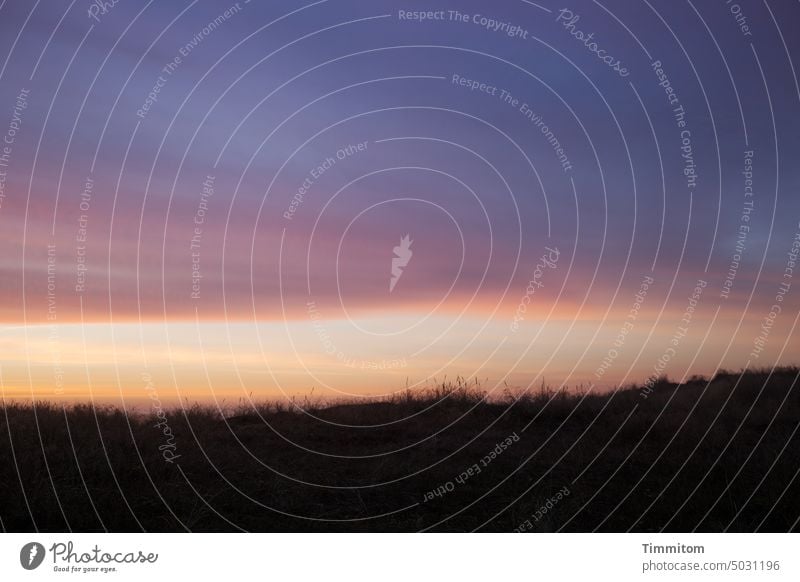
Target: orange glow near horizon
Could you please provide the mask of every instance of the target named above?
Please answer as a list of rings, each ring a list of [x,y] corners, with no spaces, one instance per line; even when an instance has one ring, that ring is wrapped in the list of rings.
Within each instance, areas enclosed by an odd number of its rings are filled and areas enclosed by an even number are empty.
[[[407,313],[353,320],[266,322],[196,322],[32,325],[0,327],[3,397],[9,399],[115,402],[141,406],[156,385],[160,401],[176,405],[180,401],[230,404],[241,399],[258,401],[310,396],[327,399],[380,396],[408,388],[414,389],[457,376],[480,379],[482,389],[499,394],[506,387],[538,387],[543,381],[552,387],[567,386],[606,390],[618,385],[644,381],[658,371],[654,366],[667,352],[671,377],[713,373],[717,367],[739,368],[747,358],[748,347],[736,342],[729,350],[726,340],[733,336],[738,321],[716,319],[713,336],[703,337],[711,322],[705,314],[694,319],[692,333],[681,339],[678,348],[669,351],[675,318],[667,318],[658,325],[643,318],[628,334],[619,350],[613,346],[625,314],[618,313],[604,323],[594,319],[552,318],[545,322],[528,321],[517,333],[510,333],[508,317],[482,318],[433,316],[423,320],[410,332],[384,336],[411,324]],[[799,350],[788,319],[774,329],[769,346],[757,362],[790,363],[790,356]],[[738,335],[756,334],[759,322],[747,319]],[[700,363],[694,360],[702,344],[703,353],[714,355]],[[437,337],[447,337],[446,345],[435,341]]]

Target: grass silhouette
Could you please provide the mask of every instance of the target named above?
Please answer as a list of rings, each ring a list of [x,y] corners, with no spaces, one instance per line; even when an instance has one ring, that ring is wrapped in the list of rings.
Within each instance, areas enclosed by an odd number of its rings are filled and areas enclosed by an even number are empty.
[[[648,389],[633,385],[607,393],[542,389],[487,395],[478,384],[459,379],[420,391],[408,391],[371,401],[241,403],[227,409],[198,405],[170,409],[163,418],[150,414],[127,414],[113,407],[6,402],[0,414],[0,524],[5,531],[421,531],[693,531],[795,531],[800,517],[800,471],[798,367],[732,373],[720,372],[711,380],[695,377],[680,385],[661,377]]]

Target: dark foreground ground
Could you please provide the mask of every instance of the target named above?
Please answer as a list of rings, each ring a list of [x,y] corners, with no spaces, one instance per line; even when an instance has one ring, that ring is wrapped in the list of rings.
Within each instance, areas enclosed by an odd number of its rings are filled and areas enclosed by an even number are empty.
[[[289,406],[267,405],[220,414],[216,409],[198,407],[168,411],[165,417],[127,417],[119,410],[77,406],[67,409],[37,402],[36,407],[8,404],[0,412],[0,524],[5,531],[212,531],[241,529],[255,531],[467,531],[628,531],[797,531],[800,514],[800,468],[798,368],[773,373],[719,374],[713,381],[697,380],[679,386],[661,380],[646,399],[638,387],[603,395],[540,393],[485,402],[479,390],[458,383],[373,404],[317,405],[307,414]]]

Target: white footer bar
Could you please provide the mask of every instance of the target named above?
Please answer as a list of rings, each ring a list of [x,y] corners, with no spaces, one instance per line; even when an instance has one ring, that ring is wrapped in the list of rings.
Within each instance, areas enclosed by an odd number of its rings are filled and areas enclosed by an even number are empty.
[[[236,581],[237,577],[258,575],[258,580],[361,581],[427,581],[441,578],[454,581],[575,580],[748,580],[769,581],[800,580],[799,559],[800,537],[788,534],[365,534],[1,534],[0,539],[0,580],[154,580],[191,579]]]

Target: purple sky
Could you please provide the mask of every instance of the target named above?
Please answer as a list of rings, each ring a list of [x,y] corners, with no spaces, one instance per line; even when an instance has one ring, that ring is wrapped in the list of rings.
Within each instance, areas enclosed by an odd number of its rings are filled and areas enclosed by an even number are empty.
[[[664,371],[674,376],[794,360],[798,298],[791,255],[800,227],[797,163],[800,143],[800,95],[792,61],[800,50],[789,24],[799,17],[796,3],[743,4],[745,29],[725,3],[576,1],[567,7],[546,2],[369,2],[119,2],[102,13],[88,1],[36,3],[11,0],[0,6],[0,132],[11,140],[0,163],[0,315],[4,322],[4,385],[10,391],[52,390],[55,346],[78,397],[88,380],[78,367],[98,371],[100,392],[116,390],[119,365],[133,378],[141,367],[174,365],[164,349],[177,346],[197,372],[205,358],[195,344],[203,336],[221,353],[207,359],[225,389],[254,388],[396,389],[404,376],[421,383],[443,371],[526,384],[541,374],[557,382],[611,384],[648,378],[665,352],[676,349]],[[390,293],[393,248],[408,234],[413,254]],[[140,350],[121,346],[111,327],[142,323]],[[677,346],[670,344],[699,279],[707,283]],[[594,374],[628,320],[632,330],[602,377]],[[204,395],[195,375],[180,380],[164,372],[176,389]],[[635,320],[627,317],[647,277],[653,280]],[[407,363],[388,372],[371,370],[372,363],[403,359]],[[50,324],[65,327],[32,357]],[[547,248],[558,249],[558,262],[536,269]],[[93,324],[83,340],[68,328],[81,322]],[[331,337],[343,357],[328,353],[320,329]],[[250,375],[236,372],[237,357],[246,357]],[[413,21],[409,12],[434,11],[426,21]],[[85,354],[106,353],[86,366]],[[765,349],[752,356],[760,336]]]

